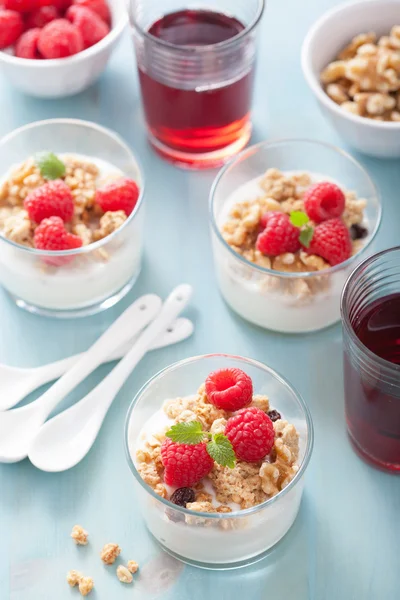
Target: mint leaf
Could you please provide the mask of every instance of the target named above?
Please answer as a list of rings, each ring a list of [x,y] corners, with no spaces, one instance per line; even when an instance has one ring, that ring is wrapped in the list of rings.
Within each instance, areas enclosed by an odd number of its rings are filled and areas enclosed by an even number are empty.
[[[227,437],[223,433],[218,433],[213,436],[211,441],[207,445],[207,451],[210,456],[219,464],[230,468],[234,468],[236,463],[236,457],[231,443]]]
[[[314,233],[314,228],[310,226],[306,226],[301,232],[299,238],[301,244],[307,248],[309,247],[313,237]]]
[[[52,180],[58,179],[64,176],[66,171],[65,165],[54,153],[50,152],[42,152],[35,154],[34,158],[37,166],[39,167],[41,174],[45,179]]]
[[[194,445],[200,443],[204,438],[204,434],[201,423],[194,421],[190,421],[192,422],[187,422],[175,424],[171,428],[165,435],[174,442],[182,444],[187,444]]]
[[[290,213],[290,222],[295,226],[300,228],[308,223],[310,219],[306,213],[302,211],[294,211]]]

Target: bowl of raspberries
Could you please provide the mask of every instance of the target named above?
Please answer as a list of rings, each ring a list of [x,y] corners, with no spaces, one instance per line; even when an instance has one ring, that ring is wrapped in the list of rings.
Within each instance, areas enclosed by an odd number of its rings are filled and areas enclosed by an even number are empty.
[[[105,68],[114,47],[128,22],[124,0],[1,0],[0,5],[0,64],[6,77],[20,90],[36,97],[51,98],[62,97],[79,93],[95,81]]]

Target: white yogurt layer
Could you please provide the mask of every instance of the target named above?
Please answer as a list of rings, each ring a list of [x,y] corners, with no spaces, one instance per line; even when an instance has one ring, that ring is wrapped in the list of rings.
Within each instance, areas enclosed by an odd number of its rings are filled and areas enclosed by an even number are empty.
[[[254,266],[244,264],[241,258],[232,255],[213,234],[214,255],[220,289],[225,299],[232,308],[244,318],[262,327],[280,332],[293,333],[314,331],[328,326],[340,320],[340,297],[344,284],[354,265],[332,273],[328,270],[318,272],[317,276],[299,277],[311,281],[323,277],[325,281],[324,289],[305,298],[292,293],[283,293],[278,289],[274,289],[269,283],[282,279],[276,271],[276,275],[265,275]],[[227,199],[219,215],[216,215],[218,227],[222,227],[227,220],[234,205],[245,200],[254,199],[265,193],[258,183],[264,178],[261,176],[241,185]],[[309,173],[313,183],[330,180],[340,186],[338,182],[318,173]],[[296,174],[295,170],[283,173],[288,176]]]
[[[239,505],[231,504],[233,516],[224,515],[212,520],[208,514],[203,518],[197,518],[195,512],[189,524],[182,520],[176,522],[167,517],[165,504],[156,501],[140,486],[140,491],[143,512],[147,527],[156,539],[168,550],[182,559],[212,565],[227,565],[248,560],[263,553],[272,547],[285,535],[292,525],[298,513],[303,489],[303,477],[290,489],[282,492],[263,507],[255,507],[242,512]],[[137,439],[129,438],[129,448],[132,461],[137,465],[136,454],[137,450],[143,448],[146,441],[151,442],[152,436],[174,423],[161,408],[146,421]],[[210,481],[203,480],[206,491],[212,495],[216,506],[220,504],[215,498],[215,493]],[[217,524],[220,520],[224,521],[225,528]],[[172,493],[173,489],[169,488],[167,492]]]
[[[85,247],[83,252],[77,256],[68,264],[57,267],[48,266],[32,252],[11,245],[3,241],[0,246],[0,281],[11,294],[29,304],[42,308],[53,310],[76,310],[98,304],[117,293],[139,276],[141,265],[143,217],[143,212],[141,209],[129,224],[124,227],[124,231],[118,232],[112,240],[102,246],[106,254],[99,250],[87,250],[90,246]],[[108,162],[94,157],[74,154],[76,158],[95,164],[99,170],[99,181],[115,175],[123,177],[123,172]]]

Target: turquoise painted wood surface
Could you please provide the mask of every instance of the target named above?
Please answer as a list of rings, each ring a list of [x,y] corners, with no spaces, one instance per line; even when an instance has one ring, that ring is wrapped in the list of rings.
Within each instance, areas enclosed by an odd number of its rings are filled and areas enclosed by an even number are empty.
[[[196,323],[196,335],[184,344],[152,354],[143,361],[119,395],[88,458],[76,468],[63,474],[42,474],[26,461],[16,465],[0,465],[0,600],[69,600],[80,595],[65,584],[65,573],[74,567],[95,578],[94,600],[118,600],[131,597],[140,600],[230,600],[279,598],[293,600],[396,600],[400,596],[399,554],[400,524],[400,479],[377,471],[364,464],[352,452],[345,433],[342,386],[341,333],[339,325],[321,333],[296,337],[269,333],[248,324],[228,310],[216,289],[207,221],[208,192],[215,173],[183,173],[158,159],[146,145],[131,42],[127,34],[98,84],[77,97],[59,101],[43,101],[22,96],[0,78],[0,135],[31,121],[52,117],[76,117],[95,121],[118,131],[140,155],[148,177],[146,258],[143,272],[135,289],[120,305],[102,315],[75,322],[59,322],[28,315],[15,308],[4,292],[0,292],[1,327],[0,361],[19,366],[37,365],[86,349],[136,295],[151,291],[166,295],[174,284],[188,280],[196,289],[189,315]],[[208,572],[184,566],[162,554],[146,531],[136,507],[131,476],[124,458],[123,425],[128,406],[137,389],[156,371],[175,360],[194,354],[215,351],[235,352],[262,360],[286,375],[297,386],[311,407],[316,429],[315,451],[307,475],[305,496],[297,523],[268,559],[248,569],[231,572]],[[254,141],[279,137],[310,137],[341,145],[341,141],[320,114],[301,74],[299,53],[302,40],[311,22],[338,2],[334,0],[269,0],[261,31],[260,56],[254,106]],[[376,248],[397,244],[400,219],[400,161],[380,161],[358,156],[378,184],[384,200],[384,217]],[[122,546],[124,558],[138,560],[142,573],[133,586],[124,586],[117,581],[113,568],[104,568],[98,556],[101,545],[114,540]],[[68,536],[74,523],[82,523],[90,532],[90,547],[76,548]],[[108,372],[104,366],[66,401],[70,404]]]

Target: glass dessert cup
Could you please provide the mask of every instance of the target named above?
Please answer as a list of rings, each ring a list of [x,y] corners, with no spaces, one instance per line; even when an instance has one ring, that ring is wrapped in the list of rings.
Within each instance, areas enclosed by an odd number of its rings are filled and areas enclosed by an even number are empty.
[[[343,333],[345,401],[346,417],[349,436],[353,446],[360,456],[374,466],[392,473],[400,473],[400,353],[399,343],[400,321],[400,246],[379,253],[366,259],[353,271],[344,288],[341,302]],[[368,346],[363,342],[368,340]]]
[[[213,4],[191,0],[164,0],[161,10],[159,0],[130,0],[130,19],[137,60],[143,105],[150,143],[159,155],[179,166],[193,169],[214,168],[222,164],[245,147],[251,136],[250,114],[256,53],[256,30],[264,9],[264,0],[233,1],[227,0],[214,0]]]
[[[304,401],[285,379],[263,364],[250,359],[220,354],[190,358],[174,364],[160,372],[147,382],[135,397],[128,412],[125,428],[125,440],[128,463],[134,477],[136,493],[146,525],[153,536],[166,551],[178,559],[198,567],[213,569],[229,569],[245,566],[262,559],[275,544],[288,532],[298,513],[304,485],[304,475],[311,456],[313,443],[313,429],[310,413]],[[166,399],[193,394],[197,384],[205,380],[210,372],[227,367],[236,367],[245,371],[252,379],[256,393],[268,395],[273,405],[298,430],[300,450],[298,462],[299,470],[287,487],[265,502],[254,507],[226,514],[202,513],[180,507],[159,496],[142,479],[135,465],[135,453],[141,431],[150,417],[159,410]]]
[[[19,244],[0,235],[0,282],[19,307],[41,315],[65,318],[91,315],[113,306],[130,290],[138,277],[141,269],[143,238],[143,216],[144,179],[137,160],[127,145],[114,133],[93,123],[71,119],[54,119],[31,124],[14,131],[0,140],[0,157],[3,177],[9,169],[21,163],[36,153],[46,150],[59,154],[70,154],[101,161],[118,170],[125,176],[136,180],[140,188],[140,195],[134,210],[121,227],[102,239],[74,250],[48,252]],[[52,266],[55,257],[60,258],[61,266]]]
[[[350,156],[341,150],[324,143],[306,140],[295,139],[263,142],[245,150],[222,169],[214,182],[210,196],[210,220],[214,259],[218,282],[222,295],[231,308],[248,321],[267,329],[287,333],[311,332],[330,326],[340,320],[340,296],[345,282],[352,269],[365,255],[375,237],[381,221],[381,208],[378,190],[365,170]],[[304,172],[335,181],[341,187],[357,192],[357,196],[368,200],[364,215],[368,234],[360,251],[344,262],[325,270],[310,272],[282,272],[263,267],[249,261],[235,251],[223,238],[220,228],[227,217],[232,200],[238,201],[248,199],[247,194],[242,198],[240,188],[261,177],[268,168],[276,168],[283,172]],[[251,199],[263,194],[260,188],[252,191]],[[303,294],[304,283],[307,287],[307,295]]]

